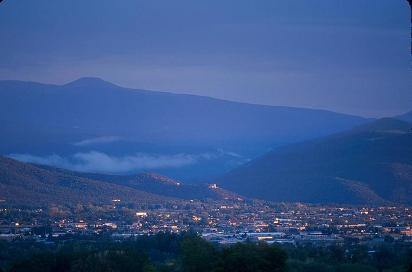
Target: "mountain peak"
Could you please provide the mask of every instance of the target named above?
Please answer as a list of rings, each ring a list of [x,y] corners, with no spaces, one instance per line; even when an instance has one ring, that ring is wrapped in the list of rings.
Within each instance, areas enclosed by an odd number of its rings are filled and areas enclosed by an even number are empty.
[[[94,77],[83,77],[76,80],[66,84],[64,86],[70,87],[81,88],[110,88],[117,87],[117,86],[111,83],[100,78]]]

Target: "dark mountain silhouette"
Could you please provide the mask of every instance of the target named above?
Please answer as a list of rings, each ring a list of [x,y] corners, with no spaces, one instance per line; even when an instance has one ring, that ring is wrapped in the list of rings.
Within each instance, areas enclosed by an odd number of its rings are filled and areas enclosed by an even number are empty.
[[[120,199],[125,202],[144,203],[160,203],[174,200],[170,198],[141,191],[129,187],[91,179],[74,175],[64,171],[50,168],[46,169],[35,165],[23,163],[8,158],[0,157],[0,199],[8,205],[17,205],[46,206],[52,204],[71,205],[79,203],[93,203],[100,204],[105,203],[109,204],[114,199]]]
[[[133,176],[118,176],[78,173],[46,166],[36,165],[19,162],[8,158],[0,157],[0,199],[11,205],[45,206],[53,204],[72,205],[78,203],[110,203],[114,199],[119,199],[123,202],[132,203],[160,203],[193,199],[207,199],[240,198],[235,194],[220,188],[211,188],[207,185],[186,185],[178,181],[153,173],[146,173]]]
[[[183,183],[183,182],[172,178],[155,173],[142,173],[134,175],[129,175],[125,176],[75,172],[42,165],[35,165],[38,167],[78,178],[84,178],[128,187],[142,191],[159,195],[187,200],[198,199],[213,199],[217,200],[224,199],[234,199],[243,198],[242,196],[219,187],[215,184],[200,184],[196,185]]]
[[[0,154],[23,153],[38,155],[58,154],[64,156],[71,155],[77,152],[99,151],[120,156],[139,152],[161,154],[187,153],[192,154],[207,154],[191,164],[181,168],[171,167],[145,169],[181,178],[191,178],[208,177],[218,175],[250,159],[263,154],[272,147],[327,135],[348,129],[365,122],[363,118],[326,111],[285,107],[266,106],[226,101],[207,97],[130,89],[120,87],[100,79],[92,78],[83,78],[62,86],[16,81],[0,81]]]
[[[369,124],[358,127],[346,132],[319,139],[278,148],[262,157],[232,171],[219,180],[223,186],[246,196],[277,201],[296,201],[320,203],[332,202],[337,203],[372,203],[376,204],[388,202],[412,204],[412,124],[399,120],[387,118],[375,121]]]

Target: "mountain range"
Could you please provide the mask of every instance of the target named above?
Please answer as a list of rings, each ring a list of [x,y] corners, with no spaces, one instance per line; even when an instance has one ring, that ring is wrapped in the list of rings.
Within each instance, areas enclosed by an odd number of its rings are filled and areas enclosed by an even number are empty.
[[[317,139],[280,147],[259,158],[231,171],[219,179],[219,183],[226,188],[237,192],[246,196],[274,201],[324,203],[377,204],[396,203],[412,204],[412,124],[401,120],[386,118],[353,128],[348,131]]]
[[[51,203],[106,202],[114,198],[121,198],[128,202],[182,201],[192,199],[254,198],[274,201],[361,204],[412,203],[412,112],[396,117],[376,120],[319,110],[257,105],[233,102],[205,97],[124,88],[96,78],[83,78],[62,86],[18,81],[0,81],[0,154],[19,160],[0,157],[0,199],[17,204]],[[215,182],[222,186],[209,186]]]
[[[111,174],[132,174],[140,172],[154,171],[176,178],[193,181],[203,181],[220,175],[254,158],[262,155],[274,147],[324,136],[351,128],[369,121],[360,117],[319,110],[273,106],[266,106],[233,102],[206,97],[123,88],[97,78],[83,78],[64,85],[55,85],[16,81],[0,81],[0,155],[10,155],[22,161],[46,164],[78,171]]]

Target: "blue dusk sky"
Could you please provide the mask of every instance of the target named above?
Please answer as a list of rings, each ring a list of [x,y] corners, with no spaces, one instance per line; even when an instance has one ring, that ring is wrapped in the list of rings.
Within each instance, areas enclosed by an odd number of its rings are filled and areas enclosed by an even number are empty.
[[[86,76],[94,76],[127,87],[203,95],[237,101],[262,104],[317,108],[371,117],[391,116],[412,110],[412,85],[410,43],[410,10],[406,0],[207,0],[163,0],[123,0],[119,1],[97,0],[5,0],[0,5],[0,79],[16,79],[61,84]]]

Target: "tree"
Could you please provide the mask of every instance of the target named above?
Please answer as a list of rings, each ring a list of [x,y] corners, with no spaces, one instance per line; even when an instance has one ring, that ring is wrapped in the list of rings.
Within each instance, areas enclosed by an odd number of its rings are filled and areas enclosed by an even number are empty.
[[[280,272],[285,270],[287,257],[284,251],[276,247],[265,244],[257,244],[248,243],[246,244],[237,244],[223,250],[221,266],[219,268],[220,271],[243,272]]]
[[[12,272],[19,272],[30,271],[35,272],[52,271],[56,271],[53,269],[55,265],[55,255],[47,252],[32,256],[30,259],[20,261],[14,264],[10,270]],[[65,271],[69,271],[67,267],[65,270],[59,270],[63,272]]]
[[[374,261],[379,272],[384,271],[384,269],[390,268],[393,264],[394,258],[394,252],[386,245],[381,245],[378,249],[374,255]]]
[[[344,262],[345,257],[345,253],[342,247],[335,245],[331,245],[333,246],[328,247],[328,251],[327,251],[329,256],[328,261],[332,263],[340,263]]]
[[[376,271],[374,268],[366,265],[358,264],[343,264],[338,267],[336,271],[339,272],[372,272]]]
[[[262,268],[265,271],[273,271],[271,272],[283,271],[285,270],[287,257],[286,252],[275,246],[269,246],[266,244],[261,244],[259,247],[260,254],[261,254],[265,262]]]
[[[219,261],[219,256],[216,249],[213,245],[206,241],[200,238],[195,236],[185,238],[182,242],[181,245],[180,259],[183,272],[207,272],[214,271],[216,265]]]

